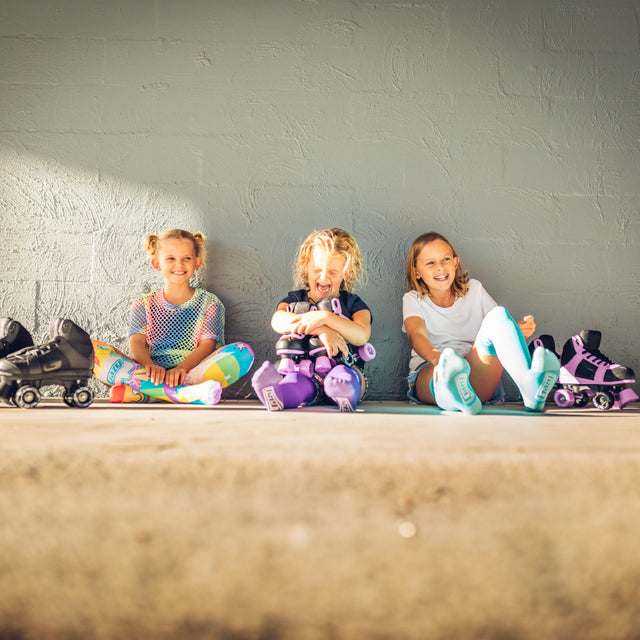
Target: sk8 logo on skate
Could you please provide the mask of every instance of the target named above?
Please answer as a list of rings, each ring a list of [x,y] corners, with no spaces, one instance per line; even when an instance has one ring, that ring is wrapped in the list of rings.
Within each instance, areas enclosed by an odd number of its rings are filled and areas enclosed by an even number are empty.
[[[540,401],[545,400],[549,392],[555,383],[557,379],[557,375],[553,373],[549,372],[545,374],[544,380],[538,389],[536,396],[536,400]]]
[[[277,396],[273,387],[267,387],[262,390],[262,393],[267,409],[271,411],[280,411],[284,409],[284,406],[280,399]]]
[[[45,363],[43,366],[43,372],[47,373],[50,372],[55,371],[63,367],[63,362],[60,360],[53,360],[55,361]]]

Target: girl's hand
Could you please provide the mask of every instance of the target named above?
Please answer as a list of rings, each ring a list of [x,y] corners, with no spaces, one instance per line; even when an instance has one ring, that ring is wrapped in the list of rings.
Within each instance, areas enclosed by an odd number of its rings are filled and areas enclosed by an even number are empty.
[[[154,364],[149,364],[145,366],[145,371],[149,380],[155,384],[160,384],[164,381],[165,377],[166,370],[162,367]]]
[[[326,319],[330,312],[317,310],[303,313],[292,319],[293,333],[304,334],[312,333],[320,327],[326,324]]]
[[[527,315],[522,320],[517,323],[523,334],[527,340],[536,330],[536,326],[533,315]]]
[[[349,353],[347,342],[340,334],[330,329],[326,328],[318,333],[317,336],[323,345],[327,350],[329,357],[336,357],[340,351],[346,357]]]
[[[177,386],[183,384],[187,371],[182,365],[179,365],[174,368],[166,371],[165,379],[165,383],[171,386]]]

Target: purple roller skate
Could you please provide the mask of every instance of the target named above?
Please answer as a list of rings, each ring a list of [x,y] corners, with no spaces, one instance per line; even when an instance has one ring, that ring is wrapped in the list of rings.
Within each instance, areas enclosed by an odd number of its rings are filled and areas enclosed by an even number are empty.
[[[276,368],[281,375],[297,372],[309,378],[313,377],[313,362],[308,358],[309,344],[309,337],[302,334],[283,334],[276,344],[276,354],[279,359]],[[304,313],[310,310],[310,306],[308,302],[299,302],[288,306],[288,311],[295,313]]]
[[[375,348],[370,343],[366,343],[358,348],[356,353],[352,353],[347,357],[340,355],[333,363],[342,362],[349,366],[358,358],[364,362],[370,361],[374,359],[376,355]],[[343,318],[350,319],[343,312],[339,297],[321,299],[317,304],[317,309],[330,311]]]
[[[590,398],[595,407],[601,410],[621,409],[631,402],[638,400],[638,396],[630,386],[636,382],[635,374],[632,369],[613,362],[599,351],[602,332],[595,330],[583,330],[565,342],[560,360],[561,365],[558,383],[559,388],[554,392],[554,401],[559,407],[584,406]]]

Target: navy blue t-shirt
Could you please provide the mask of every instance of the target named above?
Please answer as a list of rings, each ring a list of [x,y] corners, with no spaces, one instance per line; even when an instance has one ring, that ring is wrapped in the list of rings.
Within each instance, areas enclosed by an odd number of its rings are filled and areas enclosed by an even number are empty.
[[[345,290],[341,290],[339,294],[340,303],[342,308],[342,314],[351,319],[354,313],[361,310],[367,310],[371,314],[370,309],[358,295],[349,292]],[[309,302],[308,290],[304,289],[298,289],[300,290],[290,291],[286,297],[279,302],[281,303],[292,304],[298,302]],[[373,322],[373,317],[370,321]]]
[[[341,290],[339,294],[339,298],[342,310],[342,314],[351,320],[354,313],[361,310],[367,310],[371,314],[370,309],[359,296],[345,290]],[[308,290],[304,289],[298,289],[300,290],[290,291],[286,297],[280,301],[280,303],[293,304],[299,302],[309,302]],[[349,349],[355,360],[354,364],[360,369],[364,369],[364,362],[358,355],[358,347],[349,344]],[[373,322],[372,316],[370,321]]]

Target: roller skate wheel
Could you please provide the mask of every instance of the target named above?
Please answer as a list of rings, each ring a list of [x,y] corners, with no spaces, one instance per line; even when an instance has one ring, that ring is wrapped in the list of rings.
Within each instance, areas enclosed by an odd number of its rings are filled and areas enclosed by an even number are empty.
[[[320,356],[316,359],[315,366],[315,371],[321,376],[325,376],[334,366],[332,362],[328,356]]]
[[[576,407],[585,407],[588,402],[590,397],[588,392],[582,390],[582,392],[575,394],[575,398],[574,402]]]
[[[614,404],[615,400],[611,393],[605,391],[601,391],[594,394],[592,401],[594,405],[597,409],[605,411],[610,409]]]
[[[19,388],[13,396],[13,402],[18,407],[26,409],[34,408],[39,403],[41,396],[38,389],[30,385],[26,385]]]
[[[94,394],[92,390],[85,386],[81,386],[76,388],[73,392],[69,391],[64,393],[63,400],[68,407],[85,408],[92,404],[94,398]]]
[[[285,375],[291,373],[295,371],[295,364],[293,360],[289,358],[282,358],[277,365],[277,370],[281,375]]]
[[[299,373],[308,378],[311,378],[313,375],[313,371],[314,369],[312,360],[302,360],[299,365]]]
[[[556,405],[561,408],[568,408],[573,406],[575,401],[575,397],[574,393],[570,390],[566,389],[557,389],[554,394],[553,399]]]
[[[365,362],[373,360],[376,356],[376,352],[374,347],[369,342],[359,348],[358,353],[360,358]]]

